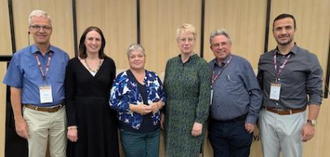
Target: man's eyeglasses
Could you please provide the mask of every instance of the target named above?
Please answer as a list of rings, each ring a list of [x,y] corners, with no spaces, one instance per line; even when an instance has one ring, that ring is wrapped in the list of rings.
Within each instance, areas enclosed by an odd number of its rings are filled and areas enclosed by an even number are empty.
[[[53,28],[51,26],[45,25],[32,25],[28,26],[33,30],[36,31],[40,31],[42,29],[45,31],[49,31]]]

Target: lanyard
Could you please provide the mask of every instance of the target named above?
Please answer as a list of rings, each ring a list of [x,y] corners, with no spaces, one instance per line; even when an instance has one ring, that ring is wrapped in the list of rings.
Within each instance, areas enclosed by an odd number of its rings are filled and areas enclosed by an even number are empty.
[[[218,74],[214,74],[216,73],[213,71],[212,78],[212,85],[216,80],[217,79],[218,79],[222,73],[229,64],[231,61],[232,57],[231,55],[229,59],[224,66],[223,70],[219,71]]]
[[[276,76],[275,80],[277,83],[280,74],[281,74],[291,55],[291,54],[288,55],[283,63],[278,70],[277,65],[277,58],[276,60],[277,56],[275,51],[273,59],[274,61],[274,67],[276,71],[276,75],[275,78]]]
[[[43,71],[41,63],[37,54],[38,53],[34,53],[34,55],[37,61],[38,66],[44,81],[46,81],[46,78],[49,68],[52,55],[51,51],[50,53],[49,51],[49,55],[45,70],[45,72]]]

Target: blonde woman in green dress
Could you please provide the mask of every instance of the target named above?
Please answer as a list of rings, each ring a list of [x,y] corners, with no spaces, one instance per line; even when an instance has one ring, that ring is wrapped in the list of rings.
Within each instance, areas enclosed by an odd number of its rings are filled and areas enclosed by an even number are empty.
[[[195,54],[193,50],[196,43],[196,36],[195,27],[190,24],[184,24],[177,29],[177,43],[180,50],[181,51],[179,55],[168,60],[166,65],[164,87],[168,102],[165,109],[165,119],[166,153],[167,157],[199,157],[200,148],[205,136],[205,121],[207,120],[209,112],[210,96],[211,91],[210,87],[211,83],[211,71],[206,61],[202,58]]]

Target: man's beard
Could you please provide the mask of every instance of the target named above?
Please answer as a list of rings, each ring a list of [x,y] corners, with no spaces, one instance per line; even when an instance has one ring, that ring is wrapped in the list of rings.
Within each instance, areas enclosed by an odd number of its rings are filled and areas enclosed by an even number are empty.
[[[277,43],[282,46],[285,46],[289,44],[293,41],[293,38],[289,38],[289,40],[285,42],[280,42],[280,40],[277,40]]]

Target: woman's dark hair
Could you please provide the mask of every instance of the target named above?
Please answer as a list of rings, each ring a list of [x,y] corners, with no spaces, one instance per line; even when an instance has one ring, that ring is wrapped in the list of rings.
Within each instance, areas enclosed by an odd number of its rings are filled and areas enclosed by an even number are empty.
[[[90,31],[95,31],[99,33],[101,37],[101,41],[102,43],[101,47],[99,51],[99,58],[102,59],[107,55],[104,54],[104,50],[106,43],[104,36],[100,28],[93,26],[91,26],[87,28],[83,33],[80,39],[79,46],[79,57],[83,59],[85,59],[87,56],[86,48],[85,43],[85,41],[87,33],[92,32]]]

